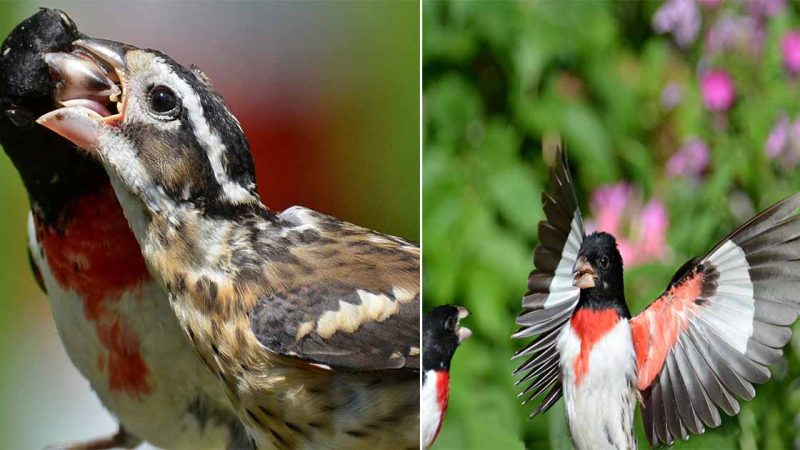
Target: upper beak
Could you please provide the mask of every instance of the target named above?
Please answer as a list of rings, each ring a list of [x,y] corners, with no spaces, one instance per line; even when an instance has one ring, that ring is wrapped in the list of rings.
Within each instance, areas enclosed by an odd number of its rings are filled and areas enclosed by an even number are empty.
[[[595,269],[588,261],[585,256],[580,256],[574,265],[572,273],[573,275],[573,286],[577,287],[581,289],[591,288],[595,286],[594,276],[595,274]]]
[[[468,328],[460,326],[457,326],[457,330],[456,333],[458,338],[458,342],[460,343],[472,336],[472,331]],[[468,309],[462,306],[458,306],[458,317],[459,321],[469,316],[470,313]]]
[[[56,82],[55,100],[61,107],[38,118],[37,122],[67,139],[84,149],[91,149],[98,146],[98,139],[102,126],[115,124],[121,121],[125,107],[125,90],[126,74],[125,53],[135,47],[111,41],[85,38],[73,42],[74,50],[69,53],[48,53],[44,57]]]

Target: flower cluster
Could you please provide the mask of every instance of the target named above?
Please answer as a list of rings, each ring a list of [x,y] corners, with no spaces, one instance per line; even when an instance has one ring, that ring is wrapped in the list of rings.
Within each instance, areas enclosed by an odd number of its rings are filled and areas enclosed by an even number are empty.
[[[667,211],[662,202],[656,199],[643,203],[641,193],[629,184],[623,182],[618,184],[601,186],[593,193],[590,203],[590,209],[593,219],[586,222],[587,232],[598,231],[605,231],[615,236],[625,265],[631,267],[663,258],[667,255],[666,232],[669,226]]]

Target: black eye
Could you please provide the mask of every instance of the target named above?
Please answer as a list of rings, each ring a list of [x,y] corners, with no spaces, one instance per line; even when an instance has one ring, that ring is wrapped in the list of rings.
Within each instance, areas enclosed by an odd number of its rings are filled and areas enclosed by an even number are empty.
[[[447,319],[445,323],[445,329],[448,330],[454,330],[456,326],[456,319],[452,317],[451,317]]]
[[[167,115],[172,117],[176,117],[179,110],[179,99],[171,88],[161,85],[151,88],[149,95],[150,109],[155,113],[159,115]]]
[[[601,256],[599,260],[599,262],[600,268],[604,270],[608,268],[609,262],[609,260],[607,256]]]

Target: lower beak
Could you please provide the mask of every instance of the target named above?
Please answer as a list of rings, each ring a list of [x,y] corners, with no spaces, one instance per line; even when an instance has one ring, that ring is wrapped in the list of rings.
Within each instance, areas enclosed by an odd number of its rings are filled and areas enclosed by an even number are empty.
[[[457,330],[456,332],[458,339],[459,344],[472,336],[472,331],[468,328],[460,326],[457,326]],[[467,317],[471,314],[468,309],[462,306],[458,306],[458,316],[459,322]]]
[[[103,125],[112,125],[121,121],[125,105],[125,53],[134,48],[117,42],[95,39],[80,39],[73,43],[75,49],[69,53],[48,53],[44,57],[57,84],[55,100],[61,107],[38,118],[37,122],[84,149],[93,149],[99,145],[99,135]]]
[[[573,277],[573,286],[583,289],[591,288],[595,286],[595,281],[594,279],[595,271],[591,264],[588,261],[585,256],[580,256],[577,261],[572,271]]]

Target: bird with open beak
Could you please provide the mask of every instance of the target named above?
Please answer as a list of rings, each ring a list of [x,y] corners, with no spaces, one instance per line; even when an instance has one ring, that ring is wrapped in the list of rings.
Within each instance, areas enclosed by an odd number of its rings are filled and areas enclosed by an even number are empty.
[[[53,52],[70,52],[74,41],[82,36],[75,24],[62,10],[42,9],[18,25],[6,39],[0,52],[0,144],[18,171],[29,197],[28,244],[31,267],[50,304],[55,326],[69,358],[119,424],[119,431],[110,436],[57,447],[69,449],[89,449],[132,448],[145,441],[162,448],[175,449],[219,448],[250,449],[250,441],[221,386],[194,353],[168,304],[167,293],[152,279],[100,161],[74,149],[74,144],[35,124],[36,117],[53,110],[53,93],[59,91],[58,96],[75,99],[97,88],[110,94],[117,88],[96,73],[96,66],[82,59],[68,59],[62,62],[79,75],[79,83],[56,86],[44,55],[52,62]],[[51,374],[44,374],[41,382],[50,381]]]
[[[299,206],[275,213],[263,205],[256,191],[252,159],[244,133],[207,76],[195,68],[187,69],[162,53],[109,41],[82,39],[74,42],[75,51],[47,56],[54,74],[62,81],[58,92],[62,107],[40,117],[37,122],[75,143],[103,164],[152,275],[169,294],[169,303],[200,360],[214,373],[259,448],[298,449],[410,449],[419,447],[419,247],[401,239],[368,230]]]
[[[720,409],[730,416],[740,412],[737,396],[749,401],[755,394],[754,384],[766,382],[771,376],[768,366],[781,361],[781,349],[791,338],[791,326],[800,311],[800,219],[800,194],[795,194],[771,206],[722,239],[702,257],[693,258],[680,267],[661,295],[633,318],[626,304],[623,280],[623,262],[614,237],[606,232],[585,233],[565,154],[559,151],[550,174],[550,189],[542,195],[546,219],[538,225],[540,245],[534,252],[534,270],[528,278],[528,292],[523,300],[516,338],[537,337],[514,356],[526,359],[514,373],[522,376],[516,384],[526,384],[519,396],[526,396],[524,403],[539,400],[531,417],[546,411],[563,396],[571,438],[578,449],[629,449],[637,446],[633,430],[635,404],[641,402],[645,431],[651,445],[670,444],[721,424]]]

